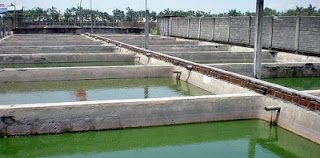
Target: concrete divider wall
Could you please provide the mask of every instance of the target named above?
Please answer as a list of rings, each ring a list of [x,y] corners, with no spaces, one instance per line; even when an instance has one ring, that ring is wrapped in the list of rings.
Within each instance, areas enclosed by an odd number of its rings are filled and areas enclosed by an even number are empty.
[[[16,69],[12,68],[4,69],[0,69],[0,82],[23,82],[46,81],[61,81],[76,80],[99,79],[119,79],[142,78],[150,78],[173,77],[173,72],[174,66],[96,66],[94,67],[68,67],[46,68],[26,68]]]
[[[147,99],[112,101],[78,102],[70,103],[39,104],[7,106],[0,106],[0,136],[9,136],[71,132],[94,130],[100,130],[150,126],[169,125],[188,123],[228,120],[248,119],[259,118],[259,113],[264,109],[259,103],[262,96],[255,94],[238,94],[237,95],[207,96],[170,98],[154,99]]]
[[[316,56],[320,56],[320,17],[264,17],[262,44],[264,48],[269,48],[301,53],[304,54]],[[201,18],[193,18],[181,17],[177,18],[165,17],[159,17],[159,19],[165,18],[169,18],[173,26],[170,36],[174,36],[188,38],[199,39],[219,42],[235,44],[249,46],[253,46],[254,42],[255,21],[255,17],[245,17]],[[162,36],[165,33],[160,31]],[[211,31],[213,31],[213,39],[212,36]],[[196,23],[200,20],[200,24]],[[160,19],[159,23],[161,23]]]
[[[51,53],[49,54],[0,54],[0,64],[21,64],[42,63],[61,63],[66,62],[64,63],[77,62],[111,62],[130,61],[134,61],[134,58],[135,54],[131,53],[132,54],[126,53]]]
[[[112,46],[92,45],[85,45],[75,46],[70,45],[66,46],[27,46],[21,47],[17,46],[1,46],[0,53],[1,54],[26,54],[45,53],[62,53],[60,52],[68,53],[72,53],[70,52],[77,53],[89,52],[92,53],[97,52],[99,53],[104,52],[106,53],[111,52],[111,53],[116,51],[117,49],[116,47]]]

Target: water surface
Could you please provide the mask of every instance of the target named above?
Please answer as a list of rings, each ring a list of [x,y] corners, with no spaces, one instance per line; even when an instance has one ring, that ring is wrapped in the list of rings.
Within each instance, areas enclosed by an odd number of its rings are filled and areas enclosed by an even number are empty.
[[[263,79],[266,81],[277,84],[290,88],[292,88],[298,90],[313,90],[320,89],[320,77],[302,77],[300,78],[281,78]]]
[[[137,99],[158,98],[171,97],[188,96],[209,95],[213,95],[209,92],[187,83],[173,78],[155,78],[151,79],[120,79],[98,80],[63,81],[37,82],[7,83],[0,83],[0,105],[30,104],[35,103],[53,103],[64,102],[87,101],[112,100],[129,99]]]
[[[143,128],[79,133],[54,135],[13,138],[0,138],[0,157],[13,158],[27,157],[34,158],[40,157],[57,158],[83,158],[87,157],[100,158],[114,158],[192,158],[209,158],[216,157],[245,158],[262,157],[266,158],[283,157],[293,158],[297,157],[310,158],[315,158],[320,156],[320,146],[290,132],[279,127],[270,127],[268,122],[260,120],[244,120],[242,121],[234,121],[172,126]]]

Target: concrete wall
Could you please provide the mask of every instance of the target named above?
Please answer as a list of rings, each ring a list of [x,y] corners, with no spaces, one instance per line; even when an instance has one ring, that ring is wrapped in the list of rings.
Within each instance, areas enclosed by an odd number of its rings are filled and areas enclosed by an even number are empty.
[[[273,26],[272,45],[273,49],[274,48],[289,50],[295,50],[295,43],[296,31],[296,27],[297,17],[279,17],[275,19],[274,18]]]
[[[214,41],[223,42],[228,42],[229,40],[229,30],[230,32],[229,27],[230,19],[228,18],[216,18],[215,20],[214,31],[215,29],[214,34]]]
[[[242,119],[258,118],[259,111],[263,110],[263,107],[259,105],[262,96],[255,94],[240,94],[236,95],[212,96],[187,97],[154,99],[129,100],[117,101],[80,102],[69,103],[41,104],[6,106],[0,106],[0,136],[8,136],[23,135],[40,134],[57,133],[96,130],[114,129],[134,127],[153,126],[176,124],[201,122]]]
[[[262,40],[262,46],[265,48],[272,48],[272,44],[273,26],[273,17],[264,17],[263,22]],[[253,47],[254,46],[255,30],[255,17],[251,17],[250,22],[250,40],[249,45]]]
[[[199,27],[200,18],[190,18],[190,24],[189,33],[188,37],[194,39],[198,39],[199,37],[199,30],[200,32]]]
[[[269,48],[301,53],[309,55],[320,56],[320,17],[264,17],[262,44],[264,48]],[[198,39],[213,41],[249,46],[253,46],[254,42],[255,21],[255,17],[234,17],[212,18],[189,18],[190,25],[188,25],[188,18],[184,17],[177,18],[163,17],[164,18],[169,18],[174,26],[170,35],[180,37]],[[183,23],[181,23],[181,19],[185,19]],[[162,36],[165,33],[160,31]],[[200,21],[200,25],[196,24]]]
[[[318,17],[301,17],[300,22],[299,42],[299,50],[303,52],[312,52],[316,54],[318,53],[316,52],[320,52],[320,39],[319,41],[320,33],[320,18]]]
[[[251,20],[250,17],[230,17],[230,34],[229,41],[230,43],[247,45],[250,41],[250,21]]]
[[[0,82],[12,82],[45,81],[56,81],[75,80],[98,79],[104,79],[127,78],[151,78],[172,77],[173,73],[173,66],[97,66],[95,67],[75,67],[41,68],[29,68],[13,69],[15,68],[1,69],[0,72]]]
[[[201,27],[200,31],[201,29],[200,39],[211,40],[214,38],[214,26],[213,28],[215,21],[213,18],[207,18],[205,17],[201,19]]]

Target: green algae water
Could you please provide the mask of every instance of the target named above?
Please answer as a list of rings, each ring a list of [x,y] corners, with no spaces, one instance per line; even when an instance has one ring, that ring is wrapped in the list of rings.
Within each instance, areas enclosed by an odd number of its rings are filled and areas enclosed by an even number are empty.
[[[0,83],[0,105],[30,104],[37,103],[53,103],[64,102],[87,101],[112,100],[129,99],[139,99],[156,98],[171,97],[188,96],[209,95],[213,94],[187,83],[173,78],[153,78],[151,79],[120,79],[98,80],[63,81],[35,82],[9,83]]]
[[[80,158],[84,157],[101,158],[200,158],[225,157],[232,158],[262,157],[266,158],[283,157],[293,158],[297,157],[310,158],[317,158],[320,154],[320,146],[279,127],[270,127],[268,122],[260,120],[244,120],[240,121],[234,121],[207,123],[158,127],[117,130],[66,134],[10,138],[0,138],[0,157],[9,158],[41,158],[45,157],[52,158]]]
[[[0,65],[0,68],[33,68],[50,67],[76,67],[93,66],[120,66],[131,65],[135,65],[137,64],[133,61],[129,61],[127,62],[83,62],[65,63],[50,63],[32,64],[14,64]]]
[[[264,79],[265,81],[281,85],[286,87],[291,88],[298,90],[315,90],[320,89],[320,77],[303,77],[301,78],[280,78]]]

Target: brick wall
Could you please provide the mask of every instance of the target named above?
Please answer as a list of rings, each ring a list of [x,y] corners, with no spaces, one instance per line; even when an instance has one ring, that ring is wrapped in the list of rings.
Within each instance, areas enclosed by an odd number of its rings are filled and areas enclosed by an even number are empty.
[[[299,51],[304,52],[320,52],[320,18],[318,17],[301,17],[300,22],[299,44]]]
[[[188,37],[189,21],[187,17],[179,17],[179,36],[182,37],[188,38]]]
[[[199,22],[200,18],[190,18],[190,23],[189,34],[189,38],[198,39],[199,37]]]
[[[275,48],[289,50],[294,51],[295,49],[295,43],[296,29],[296,25],[297,17],[279,17],[275,19],[274,18],[273,28],[272,47]]]
[[[171,34],[173,36],[180,36],[179,29],[180,28],[179,25],[179,18],[175,17],[173,18],[172,18],[171,22],[172,26],[170,27],[172,27]]]
[[[212,18],[199,18],[177,17],[179,18],[171,17],[164,17],[171,19],[172,24],[168,25],[167,27],[172,27],[172,31],[169,35],[180,37],[198,39],[214,41],[219,42],[224,42],[234,44],[252,46],[254,45],[255,27],[255,17],[234,17]],[[320,56],[320,17],[264,17],[262,43],[263,48],[271,48],[311,55]],[[159,33],[163,36],[166,32],[164,31]],[[166,27],[166,24],[160,26]],[[158,23],[162,22],[160,19]]]
[[[273,24],[273,18],[271,17],[264,17],[263,22],[262,40],[262,47],[265,48],[271,48],[272,46],[272,38]],[[251,17],[250,32],[250,46],[254,47],[255,31],[255,17]]]
[[[250,35],[250,17],[230,17],[230,33],[229,42],[231,43],[238,44],[249,45]]]
[[[201,29],[200,39],[209,40],[213,40],[214,26],[215,19],[213,18],[202,18],[201,21],[201,27],[200,31]]]
[[[215,21],[215,28],[214,37],[214,41],[224,42],[228,42],[229,36],[229,18],[216,18]]]

